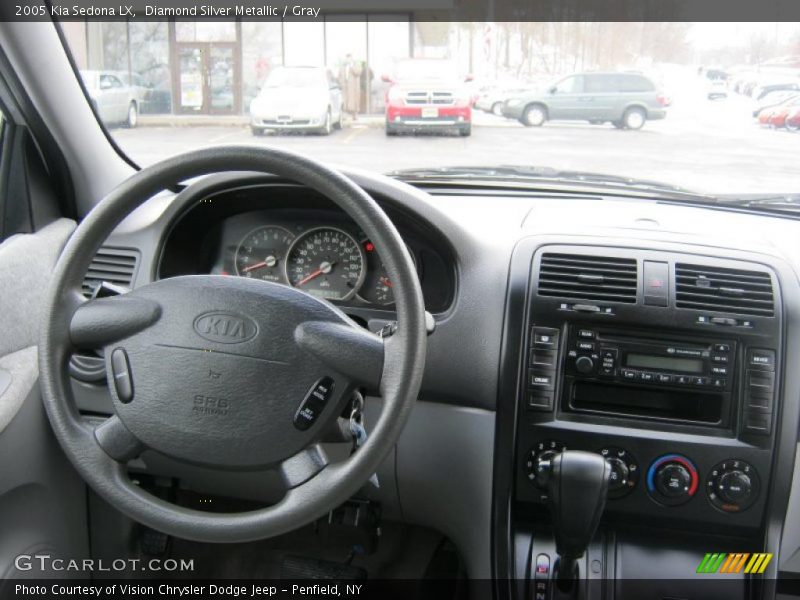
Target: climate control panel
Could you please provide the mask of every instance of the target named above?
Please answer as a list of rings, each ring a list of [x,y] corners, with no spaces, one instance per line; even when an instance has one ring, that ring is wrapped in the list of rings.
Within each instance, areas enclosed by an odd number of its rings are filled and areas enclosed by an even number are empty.
[[[640,467],[639,458],[623,445],[610,445],[588,449],[585,444],[571,444],[567,440],[547,438],[534,443],[523,457],[521,469],[525,483],[521,495],[542,502],[547,500],[547,469],[542,465],[567,448],[599,452],[611,466],[611,478],[609,485],[607,511],[613,511],[618,507],[635,505],[652,514],[680,514],[685,510],[695,513],[705,511],[724,519],[735,513],[742,513],[758,502],[760,495],[760,480],[756,467],[750,462],[738,458],[718,461],[707,472],[685,453],[661,453],[652,458],[644,457],[644,473]],[[705,495],[697,492],[705,488]],[[751,514],[756,521],[757,515]]]

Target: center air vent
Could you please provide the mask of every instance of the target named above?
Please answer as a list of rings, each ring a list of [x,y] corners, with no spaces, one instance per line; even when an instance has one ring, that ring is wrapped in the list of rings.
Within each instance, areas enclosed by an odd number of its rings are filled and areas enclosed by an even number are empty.
[[[136,251],[113,248],[101,247],[92,261],[82,284],[82,291],[84,296],[91,297],[95,287],[103,281],[125,287],[131,287],[137,263],[137,255]]]
[[[696,309],[707,311],[719,311],[738,314],[770,317],[774,315],[774,301],[771,275],[764,272],[679,263],[676,266],[676,306],[680,308]]]
[[[637,259],[553,253],[544,253],[541,259],[538,286],[538,295],[608,302],[635,303],[637,299]]]

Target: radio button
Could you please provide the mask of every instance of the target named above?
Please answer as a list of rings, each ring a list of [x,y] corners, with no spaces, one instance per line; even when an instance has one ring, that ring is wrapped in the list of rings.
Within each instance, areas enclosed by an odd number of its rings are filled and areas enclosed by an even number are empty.
[[[773,350],[759,349],[752,348],[748,350],[748,363],[752,368],[768,371],[774,371],[775,365],[775,353]]]
[[[627,380],[632,380],[636,379],[638,374],[637,371],[629,369],[622,369],[621,372],[622,377]]]
[[[595,342],[578,341],[576,346],[579,350],[593,352],[595,349]]]
[[[707,377],[692,377],[692,384],[698,386],[708,386],[710,383],[710,379]]]
[[[655,376],[653,372],[643,371],[639,373],[639,379],[642,381],[653,381]]]
[[[723,366],[713,366],[711,370],[713,374],[718,375],[727,375],[728,371],[727,367]]]
[[[579,338],[588,339],[595,339],[596,335],[594,331],[582,329],[578,331],[577,335]]]
[[[675,383],[678,385],[686,385],[690,384],[691,380],[690,377],[682,375],[676,375],[674,379]]]
[[[656,376],[656,380],[658,383],[665,384],[671,384],[673,380],[673,376],[669,374],[659,374]]]
[[[730,352],[730,345],[728,344],[715,344],[713,348],[715,352],[726,353]]]
[[[725,355],[715,354],[713,355],[712,356],[712,361],[716,363],[726,363],[726,365],[729,361],[729,356]]]
[[[716,388],[721,389],[725,388],[727,384],[727,380],[723,378],[714,378],[716,379],[712,379],[711,385]]]

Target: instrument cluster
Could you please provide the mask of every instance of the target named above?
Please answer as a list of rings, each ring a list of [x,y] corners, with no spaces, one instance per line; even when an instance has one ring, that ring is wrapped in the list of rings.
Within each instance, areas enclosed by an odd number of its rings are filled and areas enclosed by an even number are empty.
[[[260,219],[257,224],[253,222],[253,216],[241,215],[230,220],[223,226],[220,255],[212,272],[228,275],[252,278],[295,287],[325,300],[385,308],[391,308],[394,304],[393,286],[380,258],[379,250],[358,228],[347,222],[320,222],[305,220],[272,220]],[[418,264],[413,252],[408,248],[414,262]]]

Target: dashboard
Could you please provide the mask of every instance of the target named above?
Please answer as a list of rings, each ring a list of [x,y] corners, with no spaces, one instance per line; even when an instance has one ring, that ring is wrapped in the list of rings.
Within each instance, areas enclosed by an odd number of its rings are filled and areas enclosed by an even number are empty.
[[[472,577],[499,577],[497,598],[533,597],[529,588],[516,589],[508,582],[528,579],[537,555],[553,553],[546,491],[536,483],[536,465],[563,447],[599,453],[611,462],[616,478],[590,559],[601,564],[601,578],[647,573],[648,566],[634,557],[670,556],[671,571],[654,558],[652,579],[682,579],[709,550],[776,552],[773,571],[800,572],[800,518],[790,507],[800,409],[800,283],[800,249],[796,244],[796,220],[621,198],[414,187],[377,175],[347,173],[380,203],[399,231],[416,266],[427,308],[435,318],[419,401],[393,456],[381,468],[379,498],[386,514],[439,529],[457,543]],[[232,174],[206,178],[177,193],[150,201],[111,237],[103,252],[132,261],[129,281],[133,287],[168,277],[213,273],[297,286],[340,307],[347,315],[374,331],[395,316],[378,249],[333,202],[300,185],[263,176]],[[187,487],[257,499],[268,496],[259,477],[228,478],[221,485],[216,476],[150,457],[140,470],[179,477]],[[86,413],[108,414],[101,386],[81,380],[75,397]],[[694,597],[691,590],[670,589],[670,597]],[[729,597],[748,597],[737,587]]]
[[[326,199],[309,190],[286,184],[263,184],[222,190],[200,198],[176,221],[165,242],[159,270],[159,278],[198,273],[245,277],[299,288],[314,296],[347,308],[392,312],[394,305],[392,285],[380,258],[380,250],[370,241],[357,224]],[[446,311],[454,295],[455,273],[447,243],[430,232],[428,227],[395,211],[393,219],[398,225],[418,274],[428,310],[435,313]]]

